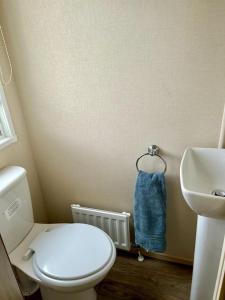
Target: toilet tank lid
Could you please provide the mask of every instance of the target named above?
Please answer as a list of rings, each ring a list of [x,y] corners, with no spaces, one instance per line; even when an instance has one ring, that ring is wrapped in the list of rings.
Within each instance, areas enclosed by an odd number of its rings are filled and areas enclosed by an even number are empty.
[[[22,178],[26,176],[26,171],[24,168],[17,166],[10,166],[0,170],[0,196],[5,193]]]

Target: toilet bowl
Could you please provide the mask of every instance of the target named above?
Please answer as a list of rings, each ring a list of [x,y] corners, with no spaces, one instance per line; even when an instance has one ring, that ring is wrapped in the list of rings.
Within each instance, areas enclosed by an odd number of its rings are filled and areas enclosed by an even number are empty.
[[[102,281],[111,268],[115,261],[116,255],[116,250],[114,244],[109,236],[105,232],[98,228],[91,225],[78,223],[68,224],[38,224],[33,222],[33,217],[30,194],[26,176],[26,171],[20,167],[9,167],[0,171],[0,231],[12,264],[30,278],[39,284],[43,300],[89,300],[96,299],[95,285]]]

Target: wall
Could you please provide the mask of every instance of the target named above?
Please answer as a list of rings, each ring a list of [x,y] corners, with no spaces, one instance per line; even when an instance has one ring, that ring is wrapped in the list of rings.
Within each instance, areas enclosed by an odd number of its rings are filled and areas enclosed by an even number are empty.
[[[31,149],[28,138],[27,130],[25,124],[20,102],[19,103],[18,95],[15,84],[14,79],[8,86],[4,87],[6,97],[17,137],[17,142],[10,145],[0,150],[0,168],[2,168],[11,165],[18,165],[23,167],[27,170],[28,174],[28,179],[30,187],[35,220],[39,222],[43,222],[46,221],[46,211],[43,200],[42,194],[38,177],[36,170],[32,152]],[[6,79],[8,75],[8,66],[7,61],[1,50],[0,55],[0,65],[3,66],[3,71]],[[0,49],[3,50],[2,45],[0,42]]]
[[[1,236],[0,237],[0,262],[1,266],[0,273],[0,292],[1,300],[24,300],[20,290],[16,279],[11,265],[4,245]]]
[[[213,147],[217,146],[225,92],[225,42],[224,38],[225,24],[225,1],[209,1],[180,0],[170,1],[134,0],[130,1],[70,0],[53,1],[1,0],[1,15],[7,35],[7,39],[15,68],[15,74],[40,178],[51,221],[71,221],[70,203],[79,203],[87,206],[120,211],[128,211],[132,209],[133,190],[136,174],[135,159],[146,150],[148,145],[154,143],[159,145],[168,164],[167,180],[168,198],[168,254],[188,258],[192,258],[194,246],[196,217],[185,204],[180,191],[179,176],[179,164],[184,149],[188,146]],[[142,167],[151,170],[162,167],[155,159],[143,161]]]

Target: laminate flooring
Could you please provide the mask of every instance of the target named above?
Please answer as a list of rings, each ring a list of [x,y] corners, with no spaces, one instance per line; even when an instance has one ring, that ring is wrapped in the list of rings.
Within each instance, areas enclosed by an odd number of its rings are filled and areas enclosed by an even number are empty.
[[[123,252],[119,252],[115,264],[105,279],[97,286],[98,300],[189,300],[192,272],[192,267],[158,260],[150,258],[145,258],[144,262],[137,262],[137,256]],[[40,300],[41,298],[39,293],[26,299],[33,300]]]

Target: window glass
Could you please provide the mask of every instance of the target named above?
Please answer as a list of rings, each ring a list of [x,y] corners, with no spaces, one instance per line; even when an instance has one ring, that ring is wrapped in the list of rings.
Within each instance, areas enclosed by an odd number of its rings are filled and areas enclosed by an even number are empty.
[[[7,104],[3,87],[1,83],[0,84],[0,148],[2,148],[8,145],[17,140],[13,126],[13,125],[10,114]]]

